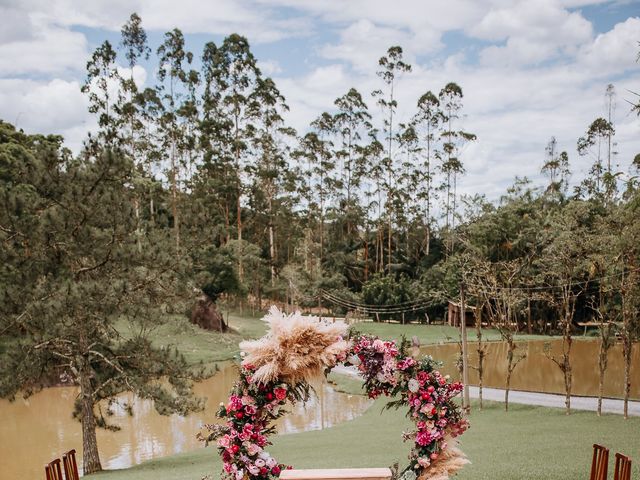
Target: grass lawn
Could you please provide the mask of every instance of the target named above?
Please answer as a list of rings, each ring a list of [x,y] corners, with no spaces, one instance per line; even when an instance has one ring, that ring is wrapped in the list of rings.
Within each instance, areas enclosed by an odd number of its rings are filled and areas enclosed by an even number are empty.
[[[461,480],[499,480],[530,479],[563,480],[588,478],[593,443],[602,443],[610,448],[611,452],[620,451],[632,457],[634,461],[633,479],[640,475],[640,417],[625,421],[620,415],[606,415],[599,418],[592,412],[576,412],[567,417],[560,409],[512,405],[509,413],[504,412],[502,404],[486,402],[485,409],[481,412],[474,410],[470,419],[472,427],[462,438],[462,447],[472,462],[457,478]],[[363,416],[328,429],[274,437],[274,444],[270,450],[280,461],[292,464],[299,468],[366,467],[390,466],[395,461],[405,462],[409,447],[401,442],[401,433],[410,426],[402,411],[388,411],[380,413],[386,399],[378,399]],[[214,447],[155,460],[127,469],[100,473],[95,476],[106,480],[128,480],[199,479],[206,475],[218,478],[221,466]],[[342,387],[355,388],[355,384],[343,379]]]
[[[354,325],[353,328],[360,332],[375,335],[385,339],[394,339],[398,340],[404,335],[409,341],[413,336],[417,337],[422,345],[446,342],[458,341],[459,337],[459,328],[446,325],[434,325],[412,324],[403,325],[396,323],[386,323],[362,322]],[[483,329],[483,340],[496,341],[501,340],[499,330],[491,329]],[[519,334],[515,336],[519,341],[534,340],[548,340],[550,337],[546,335],[537,335]],[[467,327],[467,333],[469,341],[476,341],[477,337],[475,328]]]
[[[239,353],[238,343],[244,339],[258,338],[266,332],[266,324],[258,317],[240,316],[231,314],[228,319],[233,332],[222,334],[218,332],[204,330],[190,322],[185,316],[175,315],[166,318],[164,322],[157,325],[150,334],[153,344],[159,347],[171,345],[177,347],[190,364],[197,364],[201,362],[205,364],[212,364],[230,359]],[[130,334],[130,325],[124,321],[117,323],[117,328],[125,337]]]
[[[190,323],[186,317],[179,315],[170,316],[156,326],[151,333],[152,342],[157,346],[173,345],[182,352],[190,364],[203,363],[209,365],[230,359],[239,353],[238,344],[243,339],[259,338],[266,332],[266,324],[261,321],[262,315],[254,317],[231,314],[228,319],[233,332],[223,334],[204,330]],[[383,323],[364,322],[356,324],[353,328],[363,333],[374,334],[382,338],[399,340],[404,335],[409,339],[416,335],[422,344],[432,344],[458,340],[458,329],[450,326],[410,324],[406,325]],[[125,321],[117,322],[118,329],[125,337],[130,334],[130,325]],[[499,332],[492,330],[484,330],[485,340],[500,340]],[[519,340],[548,339],[547,335],[518,335]],[[468,329],[469,341],[476,340],[475,329]]]

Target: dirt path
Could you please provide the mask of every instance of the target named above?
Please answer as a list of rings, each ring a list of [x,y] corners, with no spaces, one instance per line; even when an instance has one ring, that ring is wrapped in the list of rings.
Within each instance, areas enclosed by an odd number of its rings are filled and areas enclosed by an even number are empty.
[[[565,408],[565,399],[564,395],[531,392],[511,390],[509,394],[509,399],[510,403],[522,404],[556,408]],[[573,396],[571,399],[571,406],[572,410],[576,410],[597,411],[597,397],[583,397]],[[619,414],[623,414],[623,401],[618,399],[603,399],[603,412]],[[483,399],[487,400],[500,402],[504,401],[504,390],[500,389],[483,387]],[[358,377],[357,371],[351,367],[337,366],[332,370],[336,373]],[[630,416],[640,416],[640,401],[629,401],[628,412]],[[470,386],[470,396],[477,399],[479,395],[479,387]]]

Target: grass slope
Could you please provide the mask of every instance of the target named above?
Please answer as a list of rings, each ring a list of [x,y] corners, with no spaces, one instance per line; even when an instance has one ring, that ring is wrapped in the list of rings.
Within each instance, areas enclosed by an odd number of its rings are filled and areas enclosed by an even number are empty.
[[[205,330],[189,322],[186,317],[178,315],[170,316],[153,328],[149,336],[156,347],[165,347],[170,346],[177,347],[191,365],[201,363],[210,364],[231,359],[239,352],[238,343],[244,339],[260,338],[266,331],[266,324],[258,317],[250,317],[231,314],[228,319],[232,331],[224,334],[218,332]],[[132,334],[130,324],[124,321],[117,323],[117,328],[125,338]]]

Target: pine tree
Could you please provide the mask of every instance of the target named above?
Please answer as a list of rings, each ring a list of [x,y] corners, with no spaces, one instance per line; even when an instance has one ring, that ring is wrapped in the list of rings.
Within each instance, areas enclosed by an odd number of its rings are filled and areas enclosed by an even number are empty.
[[[0,223],[2,227],[2,302],[0,308],[3,332],[12,332],[14,336],[0,362],[0,393],[3,397],[28,396],[64,375],[80,387],[73,414],[82,424],[84,474],[101,470],[96,437],[96,427],[113,428],[97,404],[103,401],[112,406],[117,394],[131,391],[141,398],[153,399],[157,410],[164,414],[176,412],[185,414],[201,406],[191,395],[191,373],[183,358],[170,349],[157,350],[147,337],[151,325],[158,322],[161,313],[183,298],[182,280],[177,274],[182,268],[167,251],[167,238],[161,235],[151,238],[140,252],[136,246],[136,221],[132,206],[133,162],[122,155],[105,149],[96,157],[90,155],[74,158],[62,148],[60,137],[25,136],[0,122],[0,157],[5,174],[0,182]],[[123,322],[132,324],[128,334],[124,334]]]

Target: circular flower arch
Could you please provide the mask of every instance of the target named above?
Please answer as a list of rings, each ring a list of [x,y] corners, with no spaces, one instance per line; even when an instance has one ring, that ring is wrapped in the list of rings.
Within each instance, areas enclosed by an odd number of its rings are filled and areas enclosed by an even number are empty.
[[[278,462],[265,449],[269,436],[276,432],[272,422],[287,412],[283,409],[287,402],[295,403],[310,398],[310,379],[329,372],[337,363],[354,366],[365,381],[363,387],[371,399],[385,395],[394,398],[386,407],[408,407],[408,417],[415,423],[415,429],[403,434],[404,440],[412,442],[408,465],[400,474],[404,480],[446,479],[469,461],[457,447],[455,438],[468,429],[468,423],[460,407],[453,399],[462,391],[462,383],[452,381],[437,370],[438,364],[429,355],[417,360],[405,352],[405,345],[368,335],[357,335],[347,338],[347,326],[342,322],[332,323],[313,317],[304,317],[298,312],[287,316],[273,306],[265,319],[270,325],[268,333],[260,339],[240,343],[243,354],[239,378],[232,390],[227,404],[221,404],[218,415],[225,423],[206,426],[211,430],[205,441],[216,441],[223,464],[223,479],[228,480],[275,480],[283,469],[292,467]]]

